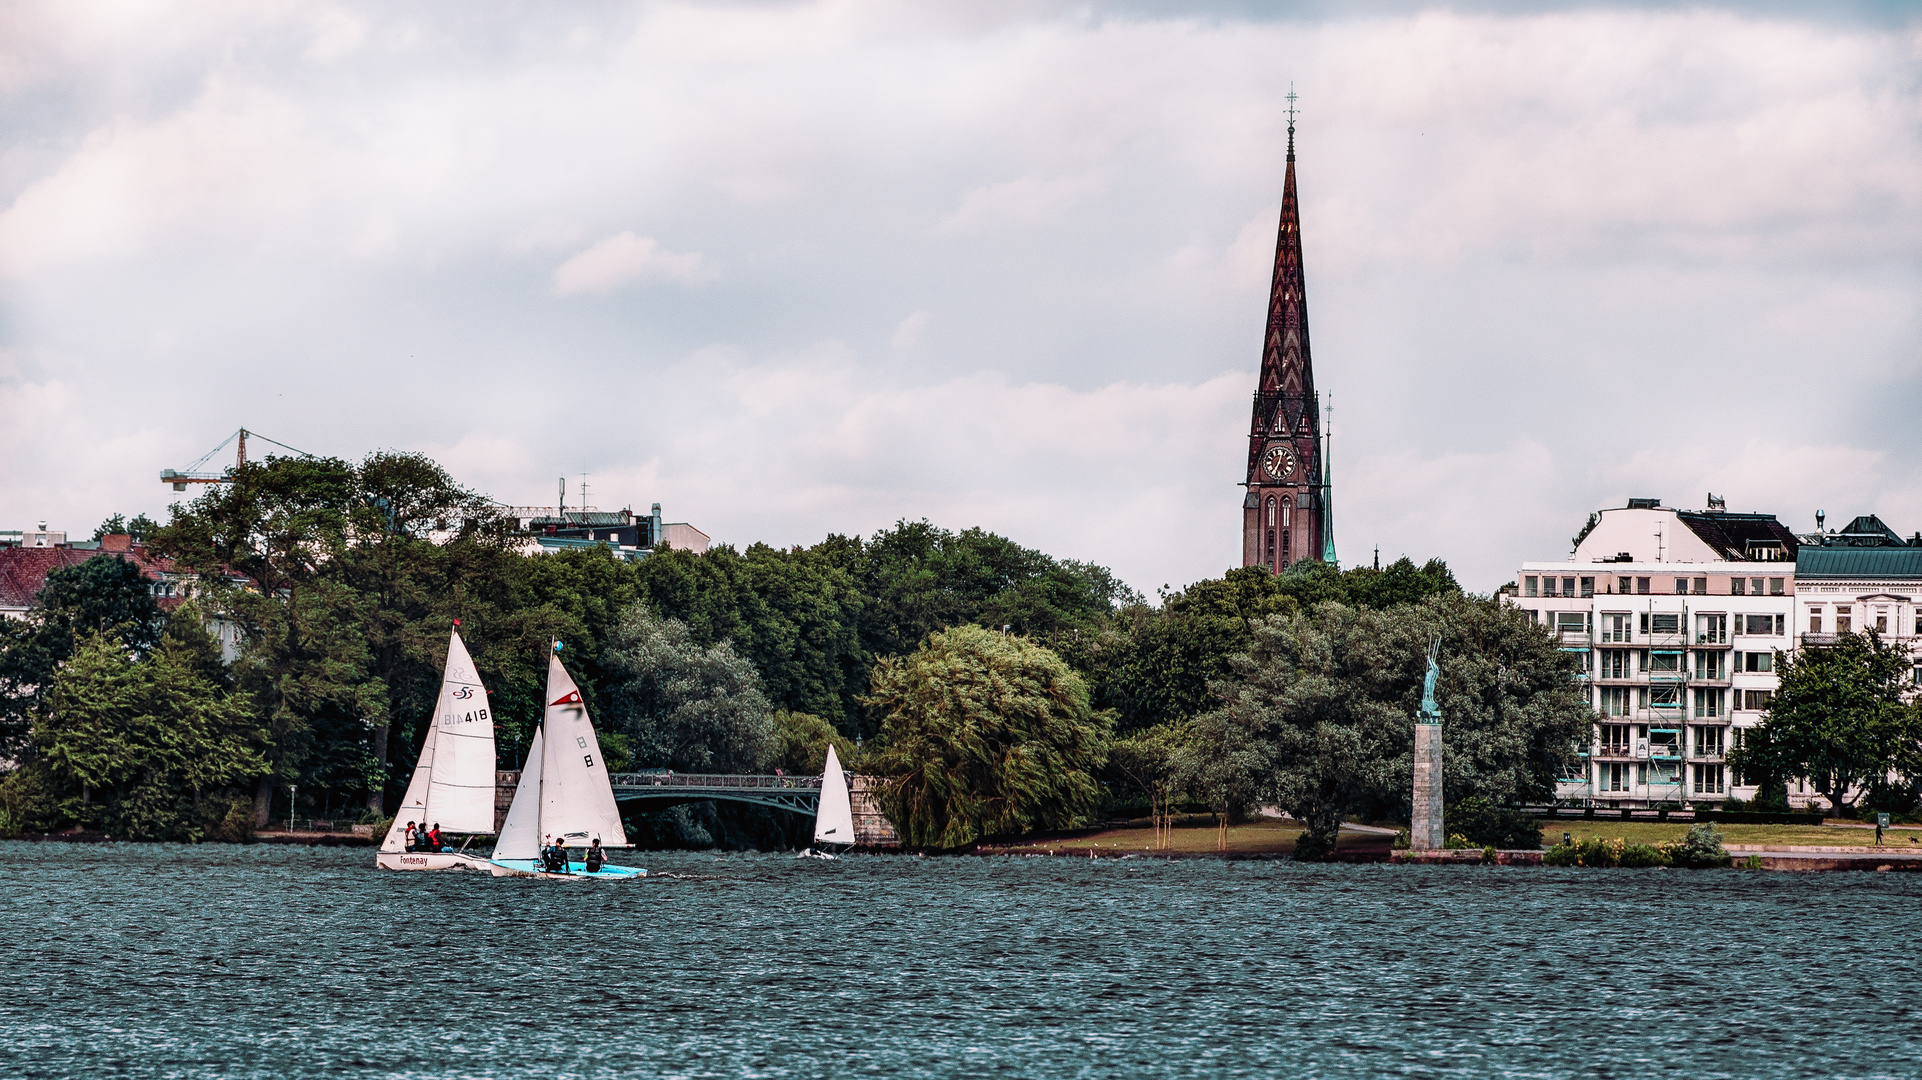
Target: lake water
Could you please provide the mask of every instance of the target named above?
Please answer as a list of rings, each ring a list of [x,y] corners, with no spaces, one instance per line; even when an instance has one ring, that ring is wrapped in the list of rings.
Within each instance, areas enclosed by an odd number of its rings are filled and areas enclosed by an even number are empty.
[[[367,849],[1,843],[0,1075],[27,1077],[896,1076],[900,1077],[1915,1076],[1922,1071],[1921,875],[1294,865],[1268,862],[858,857],[827,864],[774,855],[651,853],[634,859],[656,875],[633,883],[563,883],[375,871]]]

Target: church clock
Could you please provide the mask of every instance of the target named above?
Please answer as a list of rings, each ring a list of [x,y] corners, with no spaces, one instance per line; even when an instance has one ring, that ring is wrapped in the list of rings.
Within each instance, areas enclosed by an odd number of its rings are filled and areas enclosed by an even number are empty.
[[[1263,456],[1262,467],[1267,476],[1276,481],[1284,480],[1293,474],[1296,467],[1295,457],[1287,447],[1278,445],[1269,448]]]

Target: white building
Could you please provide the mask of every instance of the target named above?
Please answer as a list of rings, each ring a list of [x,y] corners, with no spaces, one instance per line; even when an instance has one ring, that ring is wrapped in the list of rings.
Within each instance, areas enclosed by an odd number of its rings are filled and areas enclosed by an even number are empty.
[[[1760,719],[1775,688],[1774,654],[1792,649],[1797,597],[1796,537],[1770,514],[1677,510],[1652,499],[1631,499],[1627,507],[1592,514],[1568,560],[1522,563],[1510,602],[1556,632],[1565,650],[1577,654],[1598,722],[1581,770],[1558,785],[1559,798],[1613,807],[1720,802],[1730,797],[1751,798],[1757,791],[1728,769],[1725,756]]]

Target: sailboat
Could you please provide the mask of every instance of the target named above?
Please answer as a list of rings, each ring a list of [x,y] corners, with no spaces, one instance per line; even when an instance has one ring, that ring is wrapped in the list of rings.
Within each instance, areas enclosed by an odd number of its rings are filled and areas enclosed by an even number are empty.
[[[437,823],[448,834],[486,834],[494,831],[496,776],[494,728],[488,698],[458,630],[458,619],[450,637],[440,694],[416,767],[395,818],[377,853],[377,867],[394,870],[488,869],[486,857],[462,852],[410,852],[406,850],[406,822],[413,821],[423,833]]]
[[[830,744],[823,773],[812,847],[803,850],[797,857],[834,859],[837,851],[843,851],[855,844],[855,837],[850,798],[845,775],[834,747]]]
[[[596,839],[604,849],[628,847],[606,767],[581,694],[560,660],[561,643],[556,642],[550,657],[545,710],[541,726],[534,733],[523,771],[489,866],[495,877],[623,879],[645,876],[645,869],[605,865],[591,873],[570,855],[567,874],[545,871],[540,851],[549,838],[570,849],[587,847]]]

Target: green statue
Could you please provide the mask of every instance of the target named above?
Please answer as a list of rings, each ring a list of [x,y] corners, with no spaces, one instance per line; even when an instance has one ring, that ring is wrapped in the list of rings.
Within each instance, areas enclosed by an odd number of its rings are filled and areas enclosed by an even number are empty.
[[[1437,635],[1431,642],[1427,655],[1427,663],[1422,702],[1420,708],[1419,723],[1441,724],[1441,715],[1435,697],[1435,688],[1439,672],[1438,662],[1439,636]]]

